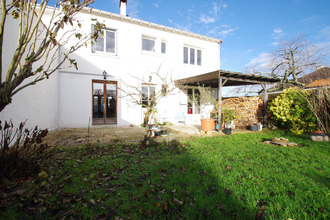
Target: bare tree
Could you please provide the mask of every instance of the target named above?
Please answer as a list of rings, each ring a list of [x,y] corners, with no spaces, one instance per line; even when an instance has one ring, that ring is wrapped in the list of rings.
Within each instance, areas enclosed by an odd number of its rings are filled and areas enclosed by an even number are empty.
[[[103,25],[95,21],[93,32],[83,35],[77,30],[83,25],[76,19],[75,15],[96,0],[56,0],[55,4],[53,8],[48,7],[49,0],[43,0],[39,1],[33,0],[1,0],[0,37],[0,112],[9,104],[10,104],[13,96],[23,89],[40,81],[48,78],[53,73],[67,60],[69,63],[77,68],[77,62],[69,56],[92,39],[96,39]],[[9,19],[15,19],[18,24],[17,26],[18,30],[17,45],[8,68],[4,68],[3,61],[4,56],[8,54],[4,49],[5,38],[9,39],[11,37],[6,32],[6,27]],[[67,45],[68,51],[60,53],[60,47]],[[70,26],[69,30],[65,29],[66,26]]]
[[[135,80],[134,85],[126,84],[122,87],[118,89],[123,93],[122,98],[125,98],[137,105],[138,105],[145,109],[144,114],[143,124],[146,129],[146,133],[142,142],[142,146],[146,146],[151,136],[151,133],[148,127],[150,121],[152,116],[156,113],[155,111],[162,98],[170,94],[174,94],[175,86],[174,81],[170,73],[164,74],[160,74],[161,64],[156,72],[152,72],[149,76],[145,77],[140,77],[132,76]],[[161,89],[156,90],[156,84],[150,82],[157,82],[161,84]]]
[[[317,67],[322,64],[322,60],[327,53],[323,48],[319,48],[313,45],[307,40],[305,36],[301,35],[289,41],[281,41],[279,44],[279,48],[273,52],[269,58],[261,65],[252,68],[248,71],[254,73],[254,74],[270,76],[272,77],[281,79],[282,88],[285,83],[304,86],[304,84],[298,81],[298,77],[302,76],[317,69]]]

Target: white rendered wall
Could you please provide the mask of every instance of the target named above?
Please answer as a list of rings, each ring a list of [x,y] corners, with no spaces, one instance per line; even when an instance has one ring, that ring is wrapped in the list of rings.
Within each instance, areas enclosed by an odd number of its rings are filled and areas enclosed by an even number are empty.
[[[152,72],[156,72],[161,65],[160,71],[161,75],[171,74],[173,79],[179,79],[209,72],[219,69],[220,65],[220,50],[219,43],[191,37],[145,26],[134,24],[123,20],[87,14],[80,14],[80,19],[84,21],[82,32],[90,32],[92,24],[91,18],[97,18],[97,20],[104,23],[106,27],[117,31],[117,50],[118,52],[116,56],[98,53],[92,53],[91,46],[81,48],[74,56],[78,63],[78,70],[71,68],[60,71],[59,78],[59,127],[88,127],[89,118],[92,121],[92,80],[103,80],[102,72],[106,71],[108,74],[107,80],[116,81],[121,89],[125,89],[125,84],[140,86],[137,81],[132,76],[140,78],[147,78]],[[133,124],[138,125],[142,124],[143,112],[141,106],[136,105],[125,98],[121,98],[122,94],[118,89],[117,114],[117,120],[118,126]],[[179,91],[176,91],[174,95],[170,95],[164,98],[159,104],[157,108],[163,119],[165,114],[169,122],[176,123],[175,117],[182,111],[186,113],[186,106],[180,103]],[[202,50],[202,66],[192,65],[183,63],[183,46],[190,46]],[[142,36],[148,36],[156,39],[156,49],[155,53],[142,51]],[[161,54],[161,41],[163,40],[167,42],[166,54]],[[161,85],[154,77],[151,83],[157,84],[156,90],[161,90]],[[193,121],[196,122],[196,118],[200,119],[200,115],[187,117],[194,117]]]
[[[41,128],[55,129],[59,127],[88,127],[88,123],[92,120],[92,80],[103,80],[102,72],[106,71],[108,75],[107,80],[117,82],[119,87],[125,89],[125,84],[142,86],[132,76],[140,78],[146,78],[161,67],[160,71],[161,75],[170,74],[173,79],[179,79],[209,72],[219,69],[220,65],[220,52],[219,43],[180,34],[159,28],[152,28],[147,25],[137,24],[122,19],[112,18],[109,14],[105,15],[88,14],[80,13],[79,18],[83,24],[81,33],[90,33],[92,23],[91,18],[96,18],[101,22],[105,23],[106,27],[117,30],[117,48],[118,52],[116,56],[91,52],[91,45],[82,48],[71,57],[77,60],[79,70],[68,68],[62,68],[48,79],[23,90],[13,97],[12,104],[8,105],[0,114],[0,120],[12,120],[17,124],[27,119],[28,126],[32,128],[37,125]],[[122,92],[118,89],[117,114],[117,125],[122,126],[132,124],[141,125],[143,117],[143,111],[141,107],[122,97]],[[176,90],[174,94],[166,96],[159,104],[157,108],[162,119],[176,124],[176,116],[181,112],[187,113],[186,104],[181,101],[186,97],[183,92]],[[183,46],[195,47],[202,50],[202,66],[183,64]],[[8,23],[11,28],[6,29],[9,37],[5,37],[5,51],[9,52],[3,59],[4,66],[9,65],[10,61],[10,54],[14,51],[16,44],[17,29],[13,28],[15,24]],[[142,35],[156,38],[156,53],[142,52]],[[161,54],[161,40],[167,41],[166,54]],[[154,78],[151,83],[157,84],[156,89],[161,90],[161,83]],[[187,117],[199,119],[199,115]],[[10,20],[6,22],[14,22]]]
[[[18,126],[20,122],[26,121],[26,128],[33,128],[36,126],[43,129],[47,128],[51,130],[58,128],[58,80],[57,75],[55,72],[50,78],[50,79],[42,81],[35,85],[30,86],[22,90],[13,96],[12,103],[6,106],[4,110],[0,114],[0,120],[12,120],[15,126]],[[8,16],[6,22],[4,44],[3,43],[5,53],[3,55],[2,77],[4,78],[13,55],[16,49],[18,32],[17,34],[18,20],[11,19],[11,16]],[[37,68],[39,64],[34,64],[32,68]],[[23,81],[22,85],[24,85]]]

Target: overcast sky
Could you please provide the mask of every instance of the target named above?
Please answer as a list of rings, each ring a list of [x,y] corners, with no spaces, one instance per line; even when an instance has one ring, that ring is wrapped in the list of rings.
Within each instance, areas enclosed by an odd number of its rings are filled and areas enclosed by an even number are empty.
[[[275,49],[279,40],[289,40],[301,34],[306,35],[309,40],[314,44],[330,49],[330,0],[174,0],[128,0],[127,9],[127,14],[133,17],[163,25],[181,29],[217,38],[224,40],[221,46],[221,69],[243,72],[248,64],[262,62],[269,53]],[[119,0],[97,0],[92,6],[95,8],[119,14]],[[329,55],[327,60],[328,64],[330,60]]]

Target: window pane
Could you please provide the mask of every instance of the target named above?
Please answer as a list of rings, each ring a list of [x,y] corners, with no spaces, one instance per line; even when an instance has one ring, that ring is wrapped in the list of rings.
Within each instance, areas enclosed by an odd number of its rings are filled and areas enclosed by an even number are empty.
[[[195,96],[194,105],[194,114],[200,114],[200,107],[201,103],[200,100],[201,95],[199,90],[198,89],[194,89],[194,98]]]
[[[100,35],[99,33],[99,35],[96,41],[95,46],[95,50],[97,51],[104,52],[104,38],[101,33]]]
[[[184,63],[187,64],[188,64],[188,48],[186,47],[182,48],[185,49],[183,51]]]
[[[106,31],[106,52],[113,53],[117,52],[115,50],[115,32],[110,31]]]
[[[155,94],[155,87],[149,87],[150,91],[149,92],[149,98],[151,101],[151,99]]]
[[[195,49],[194,48],[190,48],[190,64],[195,64]]]
[[[197,50],[197,65],[201,65],[202,55],[202,51],[201,50]]]
[[[166,52],[166,42],[161,42],[161,53],[165,54]]]
[[[148,100],[148,87],[146,86],[142,86],[142,100]]]
[[[149,51],[150,51],[154,52],[155,42],[155,41],[150,39],[142,38],[142,50]]]

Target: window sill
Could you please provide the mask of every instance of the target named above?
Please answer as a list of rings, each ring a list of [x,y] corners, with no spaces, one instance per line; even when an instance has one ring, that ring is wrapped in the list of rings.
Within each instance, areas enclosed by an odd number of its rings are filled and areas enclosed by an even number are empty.
[[[159,57],[163,57],[166,58],[170,56],[166,53],[164,54],[165,53],[161,53],[146,51],[141,51],[141,54],[144,55],[152,56]]]
[[[202,67],[202,65],[192,64],[187,63],[189,64],[186,63],[182,63],[185,65],[195,67]]]
[[[111,58],[120,59],[120,58],[117,54],[105,53],[95,52],[91,52],[91,55],[94,56],[98,56]]]

